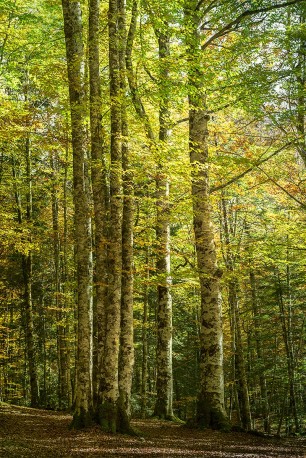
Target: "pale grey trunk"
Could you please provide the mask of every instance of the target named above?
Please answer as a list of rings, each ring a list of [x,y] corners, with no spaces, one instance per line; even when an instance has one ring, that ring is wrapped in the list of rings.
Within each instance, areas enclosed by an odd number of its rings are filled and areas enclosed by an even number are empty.
[[[121,325],[120,344],[119,367],[119,428],[121,432],[129,432],[131,411],[130,400],[131,394],[134,359],[133,326],[133,228],[134,203],[133,176],[130,165],[128,138],[129,134],[128,129],[125,94],[127,90],[126,83],[126,66],[125,62],[126,46],[126,9],[125,0],[119,0],[119,18],[118,22],[119,36],[119,62],[122,98],[121,103],[122,154],[123,178],[123,210],[122,233],[122,287],[121,310]]]
[[[94,213],[95,276],[94,281],[95,291],[94,314],[93,365],[93,393],[94,403],[97,404],[104,351],[106,322],[105,319],[105,313],[107,293],[107,225],[108,211],[107,195],[108,197],[105,159],[106,147],[105,134],[101,122],[101,111],[102,107],[101,98],[101,85],[99,68],[100,64],[99,51],[99,16],[100,0],[90,0],[89,5],[89,27],[88,31],[89,59],[90,101],[90,122],[91,144],[91,171]]]
[[[188,26],[186,36],[189,65],[189,145],[192,180],[193,222],[195,237],[198,271],[200,283],[201,300],[200,335],[200,384],[197,405],[197,422],[200,426],[218,429],[228,428],[228,422],[224,405],[223,345],[222,319],[220,281],[222,273],[217,264],[209,189],[208,148],[208,119],[205,95],[200,67],[200,38],[198,30],[199,18],[197,14],[187,9],[186,14],[186,19]]]
[[[119,36],[118,31],[118,0],[110,0],[108,17],[109,35],[109,61],[110,83],[110,97],[111,105],[110,109],[111,121],[111,156],[110,179],[110,218],[108,264],[109,265],[108,298],[106,312],[106,335],[101,387],[100,424],[105,430],[115,432],[118,428],[118,417],[117,413],[119,392],[118,381],[118,372],[120,328],[121,288],[122,262],[122,167],[121,140],[121,118],[119,52],[118,45]]]
[[[77,269],[77,316],[78,320],[75,397],[74,405],[73,426],[82,428],[91,422],[92,398],[91,375],[91,253],[91,237],[90,208],[88,198],[87,180],[85,167],[86,147],[85,117],[86,111],[83,83],[84,71],[84,58],[81,9],[80,3],[76,1],[62,0],[68,72],[68,76],[71,116],[73,159],[74,201],[75,215],[75,242]]]
[[[154,415],[163,418],[173,418],[173,412],[172,404],[173,392],[172,361],[172,307],[170,265],[170,225],[169,220],[170,216],[169,203],[169,184],[163,164],[163,159],[161,159],[157,167],[156,190],[156,210],[157,214],[156,229],[157,260],[156,265],[156,273],[158,280],[157,296],[158,300],[157,309],[157,349],[156,358],[157,374],[156,385],[157,397],[154,411]],[[169,119],[170,115],[169,102],[170,97],[169,90],[169,72],[167,60],[170,54],[170,43],[169,36],[161,32],[157,31],[159,50],[159,77],[160,97],[159,120],[159,139],[162,150],[167,149],[167,143],[169,139]],[[164,27],[169,26],[164,23]]]

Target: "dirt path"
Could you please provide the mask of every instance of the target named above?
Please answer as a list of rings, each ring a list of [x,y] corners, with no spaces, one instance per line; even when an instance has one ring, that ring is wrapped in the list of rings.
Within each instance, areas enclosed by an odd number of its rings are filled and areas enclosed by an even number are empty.
[[[275,458],[279,457],[306,458],[306,439],[268,439],[240,433],[221,433],[214,431],[205,431],[189,430],[179,425],[152,420],[137,420],[133,422],[134,426],[141,431],[142,439],[121,435],[105,434],[97,427],[82,431],[72,431],[68,429],[72,417],[61,413],[4,405],[0,405],[0,456],[4,458],[27,457],[36,458],[63,457],[67,458],[78,457],[168,457],[255,458],[264,457]]]

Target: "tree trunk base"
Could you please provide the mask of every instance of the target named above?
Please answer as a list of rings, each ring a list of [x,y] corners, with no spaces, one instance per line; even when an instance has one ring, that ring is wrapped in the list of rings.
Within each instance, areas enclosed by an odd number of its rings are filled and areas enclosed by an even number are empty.
[[[76,413],[73,415],[73,419],[70,425],[70,429],[82,429],[93,425],[93,417],[91,412],[84,410],[86,409],[80,408],[80,413]]]
[[[199,400],[197,407],[197,414],[195,420],[195,425],[201,429],[208,429],[219,430],[224,432],[228,432],[231,430],[231,426],[227,416],[224,409],[220,408],[212,407],[207,400]]]

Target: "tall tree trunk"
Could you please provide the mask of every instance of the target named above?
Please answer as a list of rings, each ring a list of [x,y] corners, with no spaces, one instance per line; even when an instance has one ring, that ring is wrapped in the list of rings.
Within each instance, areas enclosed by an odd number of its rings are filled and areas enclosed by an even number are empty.
[[[110,109],[111,123],[111,157],[110,180],[110,216],[108,261],[109,265],[108,297],[106,312],[106,336],[101,385],[101,399],[99,415],[101,425],[105,430],[114,432],[118,430],[118,400],[119,394],[118,375],[120,328],[121,290],[122,262],[122,163],[121,136],[121,105],[120,98],[121,92],[120,85],[119,50],[118,15],[118,0],[110,0],[108,17],[109,35],[109,61],[110,83],[110,97],[111,105]]]
[[[224,404],[223,346],[222,317],[220,283],[222,272],[218,267],[217,262],[209,190],[208,151],[208,118],[205,94],[200,67],[201,55],[200,57],[199,15],[192,5],[187,5],[186,12],[186,38],[189,67],[189,145],[192,180],[193,220],[197,258],[197,264],[200,283],[201,301],[201,313],[200,322],[201,326],[200,339],[200,384],[197,405],[197,415],[196,422],[202,427],[209,427],[215,429],[228,429],[228,422]]]
[[[157,200],[156,203],[157,219],[156,224],[156,239],[157,251],[156,274],[158,279],[157,298],[158,296],[157,313],[157,352],[156,356],[157,374],[156,386],[157,396],[154,412],[154,416],[171,419],[173,415],[172,401],[173,395],[172,358],[172,299],[170,289],[171,284],[170,269],[170,234],[169,211],[169,183],[163,166],[164,158],[161,157],[157,166],[156,191]],[[167,148],[167,142],[169,138],[169,118],[170,114],[169,105],[169,79],[168,60],[170,53],[170,40],[168,35],[157,30],[156,34],[158,38],[159,52],[159,75],[160,97],[159,120],[159,139],[162,151]],[[167,28],[169,24],[164,23],[164,27]]]
[[[37,372],[36,356],[34,340],[33,305],[32,302],[32,254],[30,249],[27,254],[22,254],[21,262],[24,285],[24,311],[25,333],[25,349],[27,361],[27,365],[30,384],[30,402],[32,407],[37,407],[39,404],[38,377]],[[27,188],[26,199],[26,212],[25,217],[27,222],[30,224],[32,219],[32,194],[31,161],[30,140],[28,135],[25,141],[25,143],[26,177]],[[20,193],[18,188],[17,181],[18,174],[15,161],[13,164],[13,176],[15,180],[15,197],[19,224],[23,224],[23,212]],[[31,242],[31,237],[28,241]]]
[[[53,233],[53,247],[54,269],[55,303],[57,319],[57,344],[58,366],[59,381],[58,386],[58,404],[60,409],[67,408],[68,406],[68,391],[67,380],[68,382],[67,372],[69,369],[66,358],[67,354],[65,332],[65,316],[63,312],[63,300],[62,287],[61,270],[60,253],[61,247],[60,240],[59,217],[57,186],[56,181],[58,178],[58,159],[55,155],[50,157],[50,166],[53,174],[52,193],[52,211]]]
[[[295,364],[293,348],[290,336],[291,331],[290,326],[290,310],[286,311],[284,301],[283,290],[279,272],[277,272],[276,285],[277,300],[279,308],[283,337],[287,359],[288,384],[289,390],[289,412],[290,416],[292,416],[295,428],[295,432],[299,433],[300,429],[298,414],[297,409],[297,399],[295,389]],[[287,315],[288,320],[285,319]]]
[[[298,59],[297,68],[295,69],[297,77],[297,91],[298,95],[297,100],[297,114],[296,125],[298,136],[298,151],[306,167],[306,148],[305,125],[305,115],[306,111],[305,106],[305,94],[306,72],[306,41],[305,36],[301,36],[299,40]],[[306,12],[300,14],[300,24],[303,25],[305,24]]]
[[[37,368],[34,339],[33,307],[32,298],[32,254],[30,249],[27,255],[22,255],[22,266],[25,290],[24,292],[25,308],[26,341],[26,345],[28,361],[28,366],[30,382],[31,404],[32,407],[37,407],[39,404],[39,398],[38,383]],[[28,135],[25,142],[26,174],[27,185],[26,204],[26,219],[29,224],[31,224],[32,218],[32,176],[31,178],[32,171],[31,160],[30,139]],[[31,235],[29,241],[31,244]]]
[[[144,287],[143,298],[143,307],[142,330],[142,349],[141,384],[141,414],[142,418],[146,418],[147,408],[147,396],[148,374],[148,322],[149,300],[149,287],[150,271],[149,264],[150,260],[149,255],[149,248],[147,245],[146,250],[146,259],[145,263],[146,269],[146,279]]]
[[[91,144],[91,171],[94,211],[95,278],[94,329],[93,356],[93,396],[95,407],[98,401],[98,396],[104,351],[106,322],[105,315],[107,292],[107,238],[108,196],[105,157],[106,151],[106,145],[105,134],[101,122],[101,111],[102,107],[101,98],[101,92],[99,46],[99,18],[100,0],[90,0],[89,5],[89,26],[88,30],[89,56],[90,100],[90,122]]]
[[[65,301],[64,305],[66,320],[64,329],[65,349],[66,351],[65,358],[66,371],[67,401],[69,409],[72,405],[73,399],[73,393],[71,381],[70,356],[71,358],[69,339],[69,322],[67,314],[69,308],[67,291],[68,293],[68,282],[69,278],[68,261],[68,202],[67,193],[68,175],[69,153],[69,149],[68,126],[67,127],[66,150],[65,162],[64,177],[63,190],[64,188],[63,203],[63,244],[62,277],[62,286],[64,301]]]
[[[86,109],[83,83],[84,73],[84,58],[81,7],[79,1],[62,0],[66,49],[71,116],[73,159],[74,200],[75,214],[75,239],[77,270],[77,308],[78,322],[77,345],[76,376],[75,401],[72,426],[83,427],[91,423],[92,407],[91,364],[91,238],[90,207],[88,197],[85,157],[86,157],[86,142],[85,119]]]
[[[125,0],[119,0],[119,17],[118,21],[119,41],[119,62],[121,86],[121,113],[122,147],[123,185],[123,196],[122,245],[122,287],[121,310],[121,325],[120,344],[119,367],[119,428],[121,432],[129,432],[131,411],[130,400],[131,394],[134,359],[133,324],[133,228],[134,202],[133,175],[130,167],[130,163],[128,139],[129,134],[128,125],[125,94],[127,90],[126,77],[126,63],[125,59],[126,51],[126,9]]]
[[[235,256],[231,249],[230,233],[235,232],[235,228],[229,228],[230,220],[228,213],[226,199],[223,197],[221,202],[222,208],[224,241],[224,252],[225,264],[229,274],[230,278],[228,285],[228,299],[231,316],[231,325],[232,337],[234,344],[235,380],[238,398],[241,426],[247,431],[251,429],[251,414],[249,398],[245,359],[243,351],[243,346],[241,329],[239,303],[238,296],[238,281],[235,270]]]

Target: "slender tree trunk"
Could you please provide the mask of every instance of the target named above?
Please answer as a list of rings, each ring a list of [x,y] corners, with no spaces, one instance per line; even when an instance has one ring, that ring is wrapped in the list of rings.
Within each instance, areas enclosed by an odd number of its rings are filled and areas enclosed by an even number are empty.
[[[120,328],[121,290],[122,262],[122,163],[121,136],[121,104],[120,100],[121,92],[119,60],[118,5],[118,0],[110,0],[108,17],[109,35],[109,55],[110,89],[111,106],[110,110],[111,122],[111,157],[110,180],[110,216],[108,261],[109,265],[108,298],[106,312],[106,336],[101,385],[101,399],[99,415],[101,427],[108,431],[115,432],[119,429],[118,418],[118,400],[119,394],[118,375]]]
[[[235,379],[238,398],[241,426],[247,431],[251,429],[251,414],[247,380],[245,359],[243,351],[243,346],[241,329],[239,305],[238,292],[238,281],[235,270],[235,256],[231,249],[230,233],[236,231],[230,230],[229,221],[230,219],[228,214],[226,201],[224,197],[221,202],[222,208],[224,240],[225,244],[224,251],[225,264],[230,276],[230,280],[228,286],[228,299],[231,317],[232,338],[234,343]]]
[[[283,294],[283,290],[280,277],[279,272],[277,272],[277,282],[276,286],[277,294],[277,298],[279,307],[280,317],[282,327],[283,337],[285,347],[287,359],[288,382],[289,392],[289,412],[293,419],[295,427],[295,432],[299,433],[300,429],[299,420],[297,410],[297,401],[295,389],[295,365],[293,349],[292,344],[290,337],[290,322],[286,322],[286,314]],[[289,314],[290,316],[290,309]]]
[[[146,269],[146,281],[144,286],[143,301],[143,307],[142,330],[142,360],[141,383],[141,414],[142,418],[146,418],[147,406],[147,396],[148,374],[148,322],[149,300],[149,283],[150,275],[149,264],[150,260],[149,255],[149,247],[146,247],[146,263],[145,261]]]
[[[250,280],[252,303],[253,314],[254,322],[254,331],[256,343],[256,351],[258,359],[261,365],[261,369],[260,371],[259,378],[261,397],[263,420],[264,431],[270,434],[270,421],[268,393],[267,388],[267,384],[263,366],[264,362],[264,358],[261,338],[259,329],[259,325],[258,321],[260,317],[260,313],[258,304],[256,288],[256,282],[255,273],[251,267],[250,270]]]
[[[62,0],[67,61],[71,116],[73,159],[74,196],[75,218],[75,239],[77,270],[77,300],[78,322],[77,347],[76,377],[75,400],[73,420],[72,426],[83,427],[91,423],[92,407],[91,364],[91,230],[85,159],[86,155],[86,134],[84,121],[86,112],[83,83],[84,71],[84,57],[81,9],[79,1]]]
[[[133,175],[130,166],[130,155],[128,141],[129,136],[125,94],[127,90],[126,77],[126,63],[125,59],[126,51],[126,7],[125,0],[119,0],[119,17],[118,21],[119,41],[119,62],[121,85],[121,113],[122,147],[123,185],[123,196],[122,245],[122,287],[121,310],[121,326],[120,343],[119,366],[119,428],[121,432],[130,432],[130,423],[131,409],[130,402],[134,361],[133,322],[133,229],[134,203]]]
[[[38,379],[37,372],[36,356],[34,340],[33,306],[32,301],[32,254],[30,249],[27,254],[23,254],[21,260],[24,285],[24,311],[25,333],[25,349],[28,362],[28,372],[30,384],[30,401],[32,407],[37,407],[39,403]],[[27,222],[30,224],[32,219],[32,194],[31,161],[30,138],[27,136],[25,143],[26,177],[27,188],[26,197],[26,212],[25,217]],[[23,214],[21,198],[17,183],[17,174],[16,165],[14,162],[13,167],[13,176],[15,180],[15,194],[19,225],[23,223]],[[31,242],[31,237],[28,241]]]
[[[158,295],[157,314],[157,352],[156,356],[157,374],[156,387],[157,393],[157,397],[154,411],[154,415],[163,418],[171,419],[173,415],[172,401],[173,395],[172,358],[172,299],[170,289],[171,284],[170,269],[170,234],[169,211],[169,183],[163,165],[164,159],[161,157],[157,167],[156,190],[157,199],[156,206],[157,213],[156,230],[157,258],[156,267],[156,273],[158,280],[157,297]],[[159,50],[159,74],[160,97],[159,120],[159,139],[162,150],[167,149],[167,142],[169,138],[169,118],[170,114],[169,105],[169,79],[168,60],[170,53],[170,40],[167,34],[157,31]],[[169,27],[165,22],[164,27]]]
[[[56,184],[58,169],[58,158],[55,156],[50,158],[50,166],[53,174],[52,195],[52,211],[53,233],[53,247],[54,269],[55,277],[54,281],[55,291],[55,303],[57,319],[57,345],[59,381],[58,386],[58,404],[60,409],[68,407],[68,399],[67,372],[69,369],[66,358],[67,352],[65,334],[65,316],[62,309],[63,299],[62,290],[60,254],[61,246],[60,242],[59,221],[59,215],[57,189],[57,184]]]
[[[91,170],[94,212],[95,269],[94,339],[93,346],[93,396],[95,407],[96,408],[97,403],[104,352],[106,325],[105,315],[107,292],[107,239],[108,197],[106,171],[105,157],[106,151],[106,145],[105,134],[101,122],[101,111],[102,107],[101,96],[101,86],[99,66],[100,66],[99,49],[99,16],[100,0],[90,0],[89,5],[89,35],[88,39],[89,45],[89,68],[90,90],[90,121],[91,143]]]
[[[197,405],[197,415],[196,422],[202,427],[210,427],[216,429],[228,429],[228,423],[224,403],[223,345],[222,319],[220,281],[223,272],[218,268],[217,261],[209,191],[208,150],[208,119],[205,95],[200,68],[200,57],[199,15],[187,5],[186,14],[186,37],[189,66],[189,145],[192,180],[193,222],[195,237],[198,271],[200,283],[201,298],[200,367],[200,384]]]
[[[297,132],[299,137],[298,142],[298,151],[306,167],[306,148],[305,125],[305,115],[306,111],[305,106],[305,94],[306,72],[306,41],[304,36],[300,36],[300,40],[298,54],[298,59],[297,68],[295,69],[297,76],[297,90],[298,94],[297,103],[297,115],[296,124]],[[300,19],[300,24],[303,25],[305,24],[306,13],[302,14],[301,12]]]
[[[68,407],[71,408],[73,400],[73,396],[71,380],[71,361],[71,357],[69,339],[69,327],[68,312],[69,306],[67,297],[68,289],[69,272],[68,267],[68,202],[67,191],[68,175],[69,153],[69,144],[68,131],[67,129],[66,154],[65,161],[64,180],[63,187],[64,191],[63,200],[63,249],[62,272],[63,279],[62,280],[62,286],[64,301],[64,308],[66,320],[64,329],[65,349],[66,352],[65,357],[66,374],[67,398]]]

